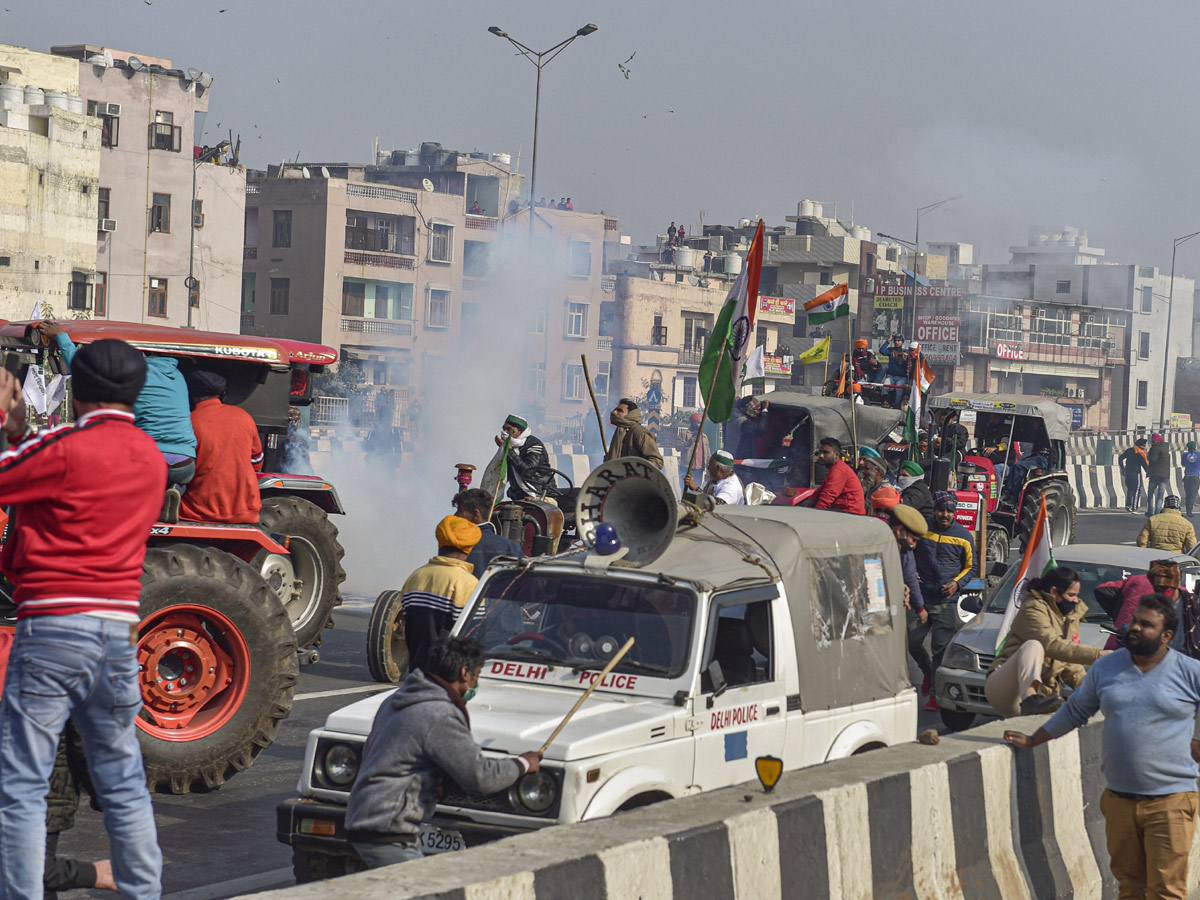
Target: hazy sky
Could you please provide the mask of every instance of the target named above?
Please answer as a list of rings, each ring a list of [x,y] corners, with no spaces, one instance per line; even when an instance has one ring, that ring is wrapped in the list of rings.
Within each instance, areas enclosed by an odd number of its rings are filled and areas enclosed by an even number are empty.
[[[1192,2],[957,2],[764,3],[526,0],[522,3],[242,0],[0,0],[0,40],[46,51],[51,44],[88,42],[172,58],[177,66],[202,68],[215,76],[209,126],[242,133],[244,162],[257,168],[282,159],[366,161],[374,137],[385,147],[408,148],[430,139],[453,149],[519,152],[526,174],[531,153],[535,68],[485,29],[495,23],[534,49],[545,49],[592,21],[600,30],[577,41],[544,70],[538,194],[572,197],[577,209],[615,213],[636,242],[648,241],[672,219],[692,226],[758,216],[780,225],[803,197],[838,202],[838,214],[879,231],[912,238],[915,208],[959,193],[962,198],[922,218],[922,239],[974,241],[985,262],[1006,262],[1008,245],[1023,243],[1030,224],[1071,224],[1084,228],[1112,259],[1170,266],[1171,238],[1200,229],[1196,44],[1200,6]],[[1200,275],[1200,239],[1179,251],[1179,271]],[[636,51],[627,80],[617,67]]]

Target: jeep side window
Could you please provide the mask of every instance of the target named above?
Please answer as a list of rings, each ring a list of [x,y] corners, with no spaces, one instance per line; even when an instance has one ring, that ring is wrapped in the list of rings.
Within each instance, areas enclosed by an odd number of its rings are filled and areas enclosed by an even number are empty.
[[[772,627],[770,600],[762,600],[744,604],[723,606],[718,609],[713,624],[713,638],[709,643],[712,649],[704,663],[702,671],[702,693],[713,692],[709,666],[714,660],[719,663],[726,685],[730,688],[773,681]]]

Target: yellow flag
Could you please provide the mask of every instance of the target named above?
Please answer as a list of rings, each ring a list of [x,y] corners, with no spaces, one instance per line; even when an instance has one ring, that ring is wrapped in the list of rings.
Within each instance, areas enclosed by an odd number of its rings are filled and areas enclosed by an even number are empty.
[[[797,362],[804,365],[822,362],[828,358],[830,347],[831,337],[825,337],[811,348],[797,356]]]

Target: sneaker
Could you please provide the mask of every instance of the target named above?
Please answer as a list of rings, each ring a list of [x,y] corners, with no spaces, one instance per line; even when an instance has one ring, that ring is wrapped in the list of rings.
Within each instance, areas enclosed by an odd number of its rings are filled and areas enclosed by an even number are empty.
[[[1048,697],[1035,694],[1023,699],[1020,705],[1020,712],[1022,716],[1035,715],[1045,715],[1055,711],[1064,703],[1064,698],[1058,695]]]
[[[181,495],[179,491],[172,489],[168,489],[165,494],[160,520],[165,523],[170,524],[178,523],[179,518]]]
[[[925,711],[937,712],[940,708],[936,700],[936,697],[931,693],[927,702],[924,708]]]
[[[931,693],[932,683],[931,676],[927,674],[923,678],[920,693],[923,695],[927,695]]]

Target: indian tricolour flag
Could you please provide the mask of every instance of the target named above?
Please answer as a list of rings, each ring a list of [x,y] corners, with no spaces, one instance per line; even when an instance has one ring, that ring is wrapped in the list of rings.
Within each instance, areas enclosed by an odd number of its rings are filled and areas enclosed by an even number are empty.
[[[760,219],[742,271],[730,289],[712,330],[699,368],[699,384],[707,405],[707,418],[714,422],[725,422],[731,418],[734,400],[742,386],[743,370],[755,341],[754,317],[757,310],[763,251],[763,224]]]
[[[1039,511],[1032,533],[1029,538],[1014,587],[1005,611],[997,637],[995,653],[999,654],[1011,628],[1012,623],[1020,609],[1031,580],[1042,576],[1049,570],[1058,566],[1052,551],[1050,534],[1047,525],[1047,513],[1045,499],[1043,494]]]
[[[804,310],[809,313],[808,317],[808,324],[819,325],[849,314],[848,289],[848,283],[843,283],[821,294],[804,304]]]
[[[929,364],[922,354],[919,358],[919,365],[915,368],[918,375],[911,384],[908,408],[906,412],[904,431],[904,440],[908,442],[911,449],[912,458],[916,460],[918,451],[918,436],[920,425],[923,401],[923,397],[934,380],[936,376]]]

